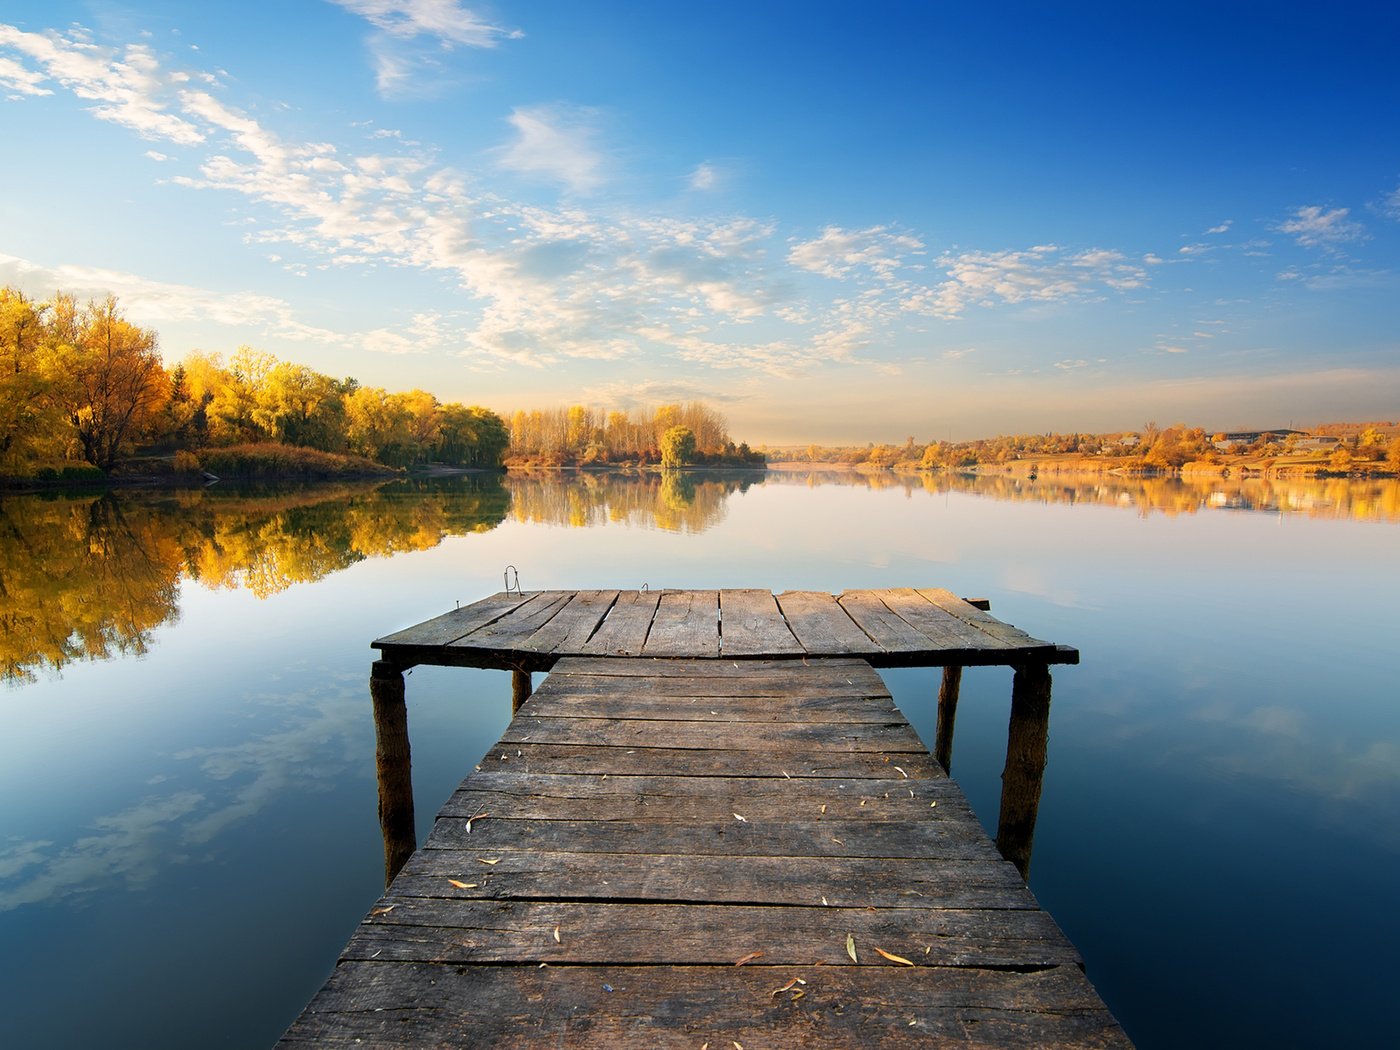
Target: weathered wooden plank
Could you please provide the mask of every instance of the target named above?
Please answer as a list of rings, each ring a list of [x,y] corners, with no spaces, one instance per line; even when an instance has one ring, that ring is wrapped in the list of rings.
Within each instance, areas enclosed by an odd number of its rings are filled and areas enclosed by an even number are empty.
[[[844,591],[838,598],[840,606],[864,632],[886,652],[924,652],[934,647],[929,638],[913,628],[885,605],[880,596],[881,592],[869,590]]]
[[[901,719],[898,723],[776,723],[736,722],[716,717],[697,721],[569,719],[552,718],[516,719],[504,731],[500,742],[506,746],[523,742],[603,745],[617,747],[680,747],[777,751],[792,748],[813,747],[835,752],[869,751],[882,753],[905,752],[920,753],[926,749],[911,726]]]
[[[930,646],[955,652],[966,650],[1006,649],[1010,647],[1006,642],[986,632],[980,631],[931,601],[914,588],[893,588],[880,591],[879,595],[884,605],[929,639]]]
[[[626,853],[641,856],[676,854],[739,857],[770,856],[846,857],[925,857],[1000,860],[979,826],[963,820],[931,820],[892,822],[864,820],[826,820],[814,812],[809,820],[765,821],[739,821],[736,817],[710,822],[519,820],[480,816],[471,821],[472,831],[466,831],[466,820],[446,819],[437,822],[422,848],[525,850],[591,853]]]
[[[351,939],[342,958],[471,963],[725,965],[750,952],[763,951],[753,966],[807,965],[850,966],[847,936],[871,957],[875,946],[929,966],[1013,966],[1025,968],[1081,962],[1078,954],[1047,913],[1040,910],[858,908],[680,904],[618,904],[587,901],[545,902],[406,897],[390,893],[372,910]]]
[[[440,963],[344,962],[278,1045],[285,1048],[311,1046],[332,1050],[362,1050],[368,1046],[508,1046],[525,1050],[578,1050],[585,1047],[658,1048],[817,1046],[834,1050],[900,1050],[915,1045],[1112,1050],[1131,1046],[1078,967],[1065,964],[1029,972],[973,968],[921,966],[896,974],[877,956],[866,952],[869,965],[821,967],[510,966],[462,967]]]
[[[720,647],[719,596],[717,591],[670,591],[661,593],[659,603],[642,651],[643,657],[717,657]]]
[[[985,611],[959,598],[945,589],[919,589],[918,593],[933,604],[978,630],[1012,648],[1039,649],[1054,648],[1050,643],[1035,638],[1015,627],[997,619]]]
[[[724,656],[737,657],[783,653],[801,654],[806,651],[792,634],[771,592],[764,590],[742,589],[727,589],[720,592],[721,626],[721,651]]]
[[[534,594],[525,602],[511,610],[507,614],[448,644],[446,648],[478,648],[492,650],[520,647],[570,602],[574,595],[573,591],[541,591]]]
[[[511,819],[723,821],[740,811],[751,822],[809,819],[893,821],[921,820],[930,816],[928,809],[940,808],[939,819],[974,819],[956,786],[946,779],[883,781],[812,778],[630,777],[553,776],[484,770],[465,781],[439,811],[438,817],[469,818],[480,811]]]
[[[1029,909],[1039,907],[1012,865],[939,858],[749,857],[739,869],[730,857],[649,854],[643,863],[630,854],[433,849],[418,851],[393,884],[394,896],[460,897],[505,900],[628,900],[640,902],[750,903],[860,907]]]
[[[902,767],[911,777],[941,775],[942,771],[927,752],[852,752],[836,754],[816,747],[794,748],[772,751],[720,748],[704,749],[668,747],[646,748],[587,745],[544,744],[525,741],[494,746],[482,760],[481,768],[510,768],[542,773],[609,775],[647,774],[662,770],[678,775],[699,777],[714,776],[775,777],[794,776],[874,779],[895,781],[903,779],[894,766]]]
[[[784,699],[776,691],[753,697],[737,697],[692,689],[668,693],[658,690],[656,696],[624,697],[600,691],[553,690],[546,695],[535,694],[529,708],[521,711],[522,717],[547,717],[636,718],[660,720],[705,720],[705,715],[726,720],[784,722],[887,722],[902,717],[891,698],[853,695],[849,692]]]
[[[588,642],[616,600],[619,592],[615,590],[585,590],[574,592],[569,602],[533,634],[517,644],[523,649],[542,653],[577,652]]]
[[[551,674],[564,677],[579,673],[592,676],[661,679],[672,677],[692,677],[701,672],[705,678],[724,678],[740,680],[777,676],[791,680],[793,674],[804,676],[798,680],[806,681],[808,676],[843,675],[848,678],[863,676],[877,684],[882,680],[865,659],[834,657],[815,661],[781,658],[767,659],[757,658],[708,660],[697,666],[694,661],[665,658],[637,658],[602,660],[592,653],[560,657]]]
[[[380,638],[371,643],[372,647],[383,649],[405,646],[439,646],[460,638],[505,615],[529,599],[529,595],[501,592],[464,607],[457,608],[439,616]]]
[[[814,655],[875,653],[882,649],[855,624],[833,595],[822,592],[790,591],[777,596],[776,600],[792,632],[807,653]]]
[[[605,618],[591,638],[582,647],[581,652],[588,655],[634,657],[640,657],[660,598],[658,592],[621,591]]]

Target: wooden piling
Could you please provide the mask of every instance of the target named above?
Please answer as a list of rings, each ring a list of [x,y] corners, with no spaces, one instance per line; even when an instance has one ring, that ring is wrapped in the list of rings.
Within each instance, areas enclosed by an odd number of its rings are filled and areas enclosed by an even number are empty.
[[[531,696],[533,689],[532,676],[531,672],[519,669],[512,669],[512,715],[518,713],[521,707]]]
[[[1051,681],[1050,667],[1042,662],[1017,666],[1014,674],[1006,760],[1002,777],[1003,781],[996,845],[1002,856],[1013,864],[1025,879],[1028,875],[1034,834],[1047,755]]]
[[[950,773],[956,714],[959,697],[962,667],[957,665],[944,666],[939,692],[937,712],[936,735],[934,757],[946,772]]]
[[[385,864],[385,882],[386,888],[416,849],[416,838],[410,752],[403,673],[397,665],[387,659],[373,662],[370,686],[376,735],[376,765],[379,796],[378,813],[384,842]]]

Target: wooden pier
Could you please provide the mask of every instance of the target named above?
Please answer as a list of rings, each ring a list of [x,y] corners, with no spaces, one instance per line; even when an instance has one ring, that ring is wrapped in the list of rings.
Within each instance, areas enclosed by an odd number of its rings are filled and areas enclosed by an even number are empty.
[[[1075,663],[1075,651],[1035,640],[946,592],[911,590],[779,595],[749,591],[499,594],[373,643],[383,653],[372,677],[388,887],[348,943],[330,979],[284,1036],[283,1046],[837,1047],[937,1045],[1102,1047],[1131,1045],[1085,977],[1078,954],[1023,884],[1043,768],[1052,663]],[[873,666],[1009,664],[1017,668],[998,853],[952,781],[896,707]],[[444,806],[424,847],[414,851],[403,670],[417,662],[515,670],[518,708],[504,735]],[[956,705],[957,671],[944,674],[939,736]],[[531,696],[530,673],[551,671]]]

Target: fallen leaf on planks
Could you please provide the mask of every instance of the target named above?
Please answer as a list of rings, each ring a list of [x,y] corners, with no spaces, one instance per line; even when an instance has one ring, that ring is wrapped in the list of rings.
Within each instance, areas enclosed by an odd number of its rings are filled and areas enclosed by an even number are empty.
[[[821,899],[822,906],[829,906],[827,898],[824,895]]]
[[[472,830],[472,825],[474,821],[485,819],[491,815],[488,813],[478,813],[466,821],[465,829],[468,834],[470,834]]]
[[[886,951],[878,947],[874,949],[881,956],[890,961],[911,967],[915,965],[913,962],[905,958]]]
[[[765,953],[761,950],[757,950],[746,954],[735,961],[734,966],[738,967],[746,964],[764,956]]]
[[[370,913],[371,916],[385,915],[392,911],[398,905],[391,905],[373,909]]]
[[[851,960],[858,963],[856,948],[853,935],[848,933],[846,944],[846,951]]]
[[[825,814],[827,810],[827,804],[822,804],[820,808],[821,814]]]
[[[448,879],[450,884],[460,889],[478,888],[478,884],[465,882],[454,879]]]
[[[893,766],[893,768],[899,771],[906,780],[910,777],[905,770],[901,767],[897,765]]]
[[[477,858],[479,863],[494,866],[500,862],[500,858],[491,859],[481,858]]]
[[[804,985],[808,982],[800,978],[793,978],[788,983],[772,992],[770,997],[775,997],[779,995],[792,990],[798,985]]]
[[[556,943],[561,943],[560,932],[559,926],[556,926],[553,931],[553,937]]]
[[[746,818],[736,812],[732,814],[738,821],[748,823],[747,818]]]

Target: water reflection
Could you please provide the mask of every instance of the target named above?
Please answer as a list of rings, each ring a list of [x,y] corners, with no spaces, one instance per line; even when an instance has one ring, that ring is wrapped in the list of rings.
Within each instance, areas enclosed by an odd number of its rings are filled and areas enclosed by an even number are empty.
[[[546,472],[508,475],[505,483],[511,494],[511,515],[516,522],[587,527],[612,523],[697,534],[724,521],[726,499],[735,492],[743,493],[752,485],[765,483],[765,474],[753,471],[667,471],[659,473],[581,472]]]
[[[323,486],[285,490],[210,489],[192,492],[111,492],[95,496],[18,496],[0,500],[0,676],[11,682],[32,680],[38,668],[60,669],[71,662],[146,653],[155,627],[177,620],[180,583],[187,578],[212,589],[246,589],[261,598],[339,571],[363,559],[436,546],[444,536],[491,529],[503,520],[511,497],[492,477],[433,482]]]
[[[834,484],[878,490],[898,489],[936,493],[959,492],[1002,500],[1060,504],[1096,504],[1135,510],[1144,517],[1158,512],[1170,516],[1216,510],[1301,514],[1311,517],[1400,523],[1400,479],[1359,480],[1344,478],[1230,478],[1195,476],[1179,478],[1043,473],[1033,479],[1022,474],[938,474],[819,469],[770,471],[769,483],[812,487]]]
[[[178,619],[180,584],[187,579],[211,589],[244,589],[261,598],[334,574],[361,560],[434,547],[445,537],[490,530],[504,521],[581,528],[614,523],[697,535],[724,522],[727,498],[755,486],[831,485],[940,494],[951,492],[1046,504],[1094,504],[1133,510],[1141,516],[1193,514],[1213,510],[1253,511],[1400,523],[1400,480],[1160,478],[1066,475],[1040,476],[872,473],[818,469],[775,472],[549,473],[253,491],[218,488],[192,492],[127,492],[92,495],[9,496],[0,505],[0,679],[30,682],[39,668],[61,669],[72,661],[146,654],[155,628]]]

